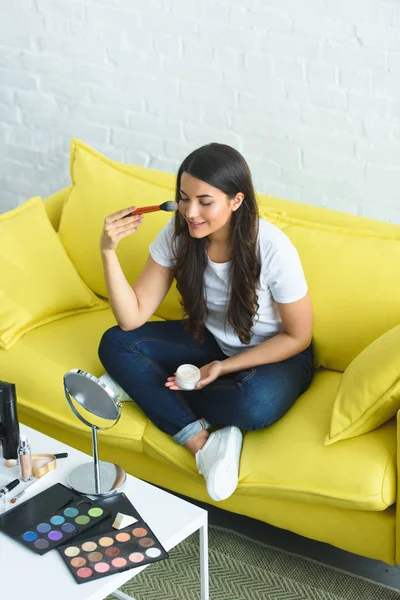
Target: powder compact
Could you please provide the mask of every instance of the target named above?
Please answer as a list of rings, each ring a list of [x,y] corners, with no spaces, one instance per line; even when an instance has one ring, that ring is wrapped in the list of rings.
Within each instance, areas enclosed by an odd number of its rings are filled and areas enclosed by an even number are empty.
[[[75,579],[79,583],[83,583],[167,558],[168,554],[154,534],[144,521],[140,521],[124,529],[116,531],[115,529],[97,536],[87,537],[85,541],[74,540],[70,544],[62,545],[57,548]]]
[[[108,517],[110,513],[105,508],[88,498],[74,492],[62,484],[58,483],[29,499],[19,506],[3,514],[0,518],[0,530],[24,545],[31,550],[38,554],[43,555],[100,522]]]

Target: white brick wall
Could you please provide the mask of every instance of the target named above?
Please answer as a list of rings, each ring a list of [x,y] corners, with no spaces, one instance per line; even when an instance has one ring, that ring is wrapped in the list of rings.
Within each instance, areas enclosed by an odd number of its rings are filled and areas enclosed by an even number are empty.
[[[400,1],[394,0],[231,0],[42,0],[0,0],[0,212],[8,210],[33,195],[47,196],[69,183],[68,160],[70,137],[80,138],[115,159],[175,172],[182,159],[197,146],[211,141],[228,142],[244,154],[250,165],[257,190],[281,197],[400,223]]]

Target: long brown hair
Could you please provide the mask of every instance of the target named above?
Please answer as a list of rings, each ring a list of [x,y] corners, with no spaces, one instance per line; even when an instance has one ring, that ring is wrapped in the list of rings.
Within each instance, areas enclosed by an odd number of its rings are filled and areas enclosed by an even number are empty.
[[[223,192],[231,199],[241,192],[244,196],[244,200],[238,209],[231,214],[231,240],[233,253],[230,271],[230,299],[227,310],[226,318],[243,344],[248,344],[251,338],[253,319],[258,309],[258,301],[256,289],[260,273],[261,265],[257,250],[258,220],[258,208],[250,170],[243,156],[235,149],[227,145],[216,143],[211,143],[195,150],[185,159],[178,170],[176,186],[176,202],[179,203],[182,173],[186,172]],[[176,211],[175,218],[174,246],[176,255],[176,268],[175,273],[177,288],[181,295],[181,305],[188,319],[186,327],[199,342],[203,339],[207,310],[204,289],[204,273],[207,263],[206,245],[207,238],[196,239],[190,235],[187,223],[180,213]]]

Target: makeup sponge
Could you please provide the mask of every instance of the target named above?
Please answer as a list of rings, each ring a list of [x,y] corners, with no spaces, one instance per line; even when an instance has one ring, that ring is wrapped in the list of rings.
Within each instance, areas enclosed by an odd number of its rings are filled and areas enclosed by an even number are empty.
[[[116,529],[122,529],[129,526],[138,521],[137,520],[137,519],[129,515],[126,515],[122,513],[118,513],[116,516],[113,524],[112,527]]]

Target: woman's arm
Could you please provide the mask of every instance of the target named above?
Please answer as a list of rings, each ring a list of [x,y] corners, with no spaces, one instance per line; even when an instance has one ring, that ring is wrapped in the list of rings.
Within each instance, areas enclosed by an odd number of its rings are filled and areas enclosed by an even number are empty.
[[[299,353],[310,345],[312,338],[313,318],[311,300],[308,293],[303,298],[295,302],[285,304],[281,303],[277,303],[278,310],[282,321],[284,331],[278,334],[266,341],[261,343],[255,347],[221,361],[221,376],[233,372],[245,370],[260,365],[283,361]]]
[[[157,263],[149,256],[145,267],[133,286],[129,284],[123,272],[115,252],[111,251],[102,254],[104,272],[109,301],[114,315],[120,328],[126,332],[137,328],[144,324],[153,314],[167,294],[172,284],[174,276],[173,270],[162,266]]]

